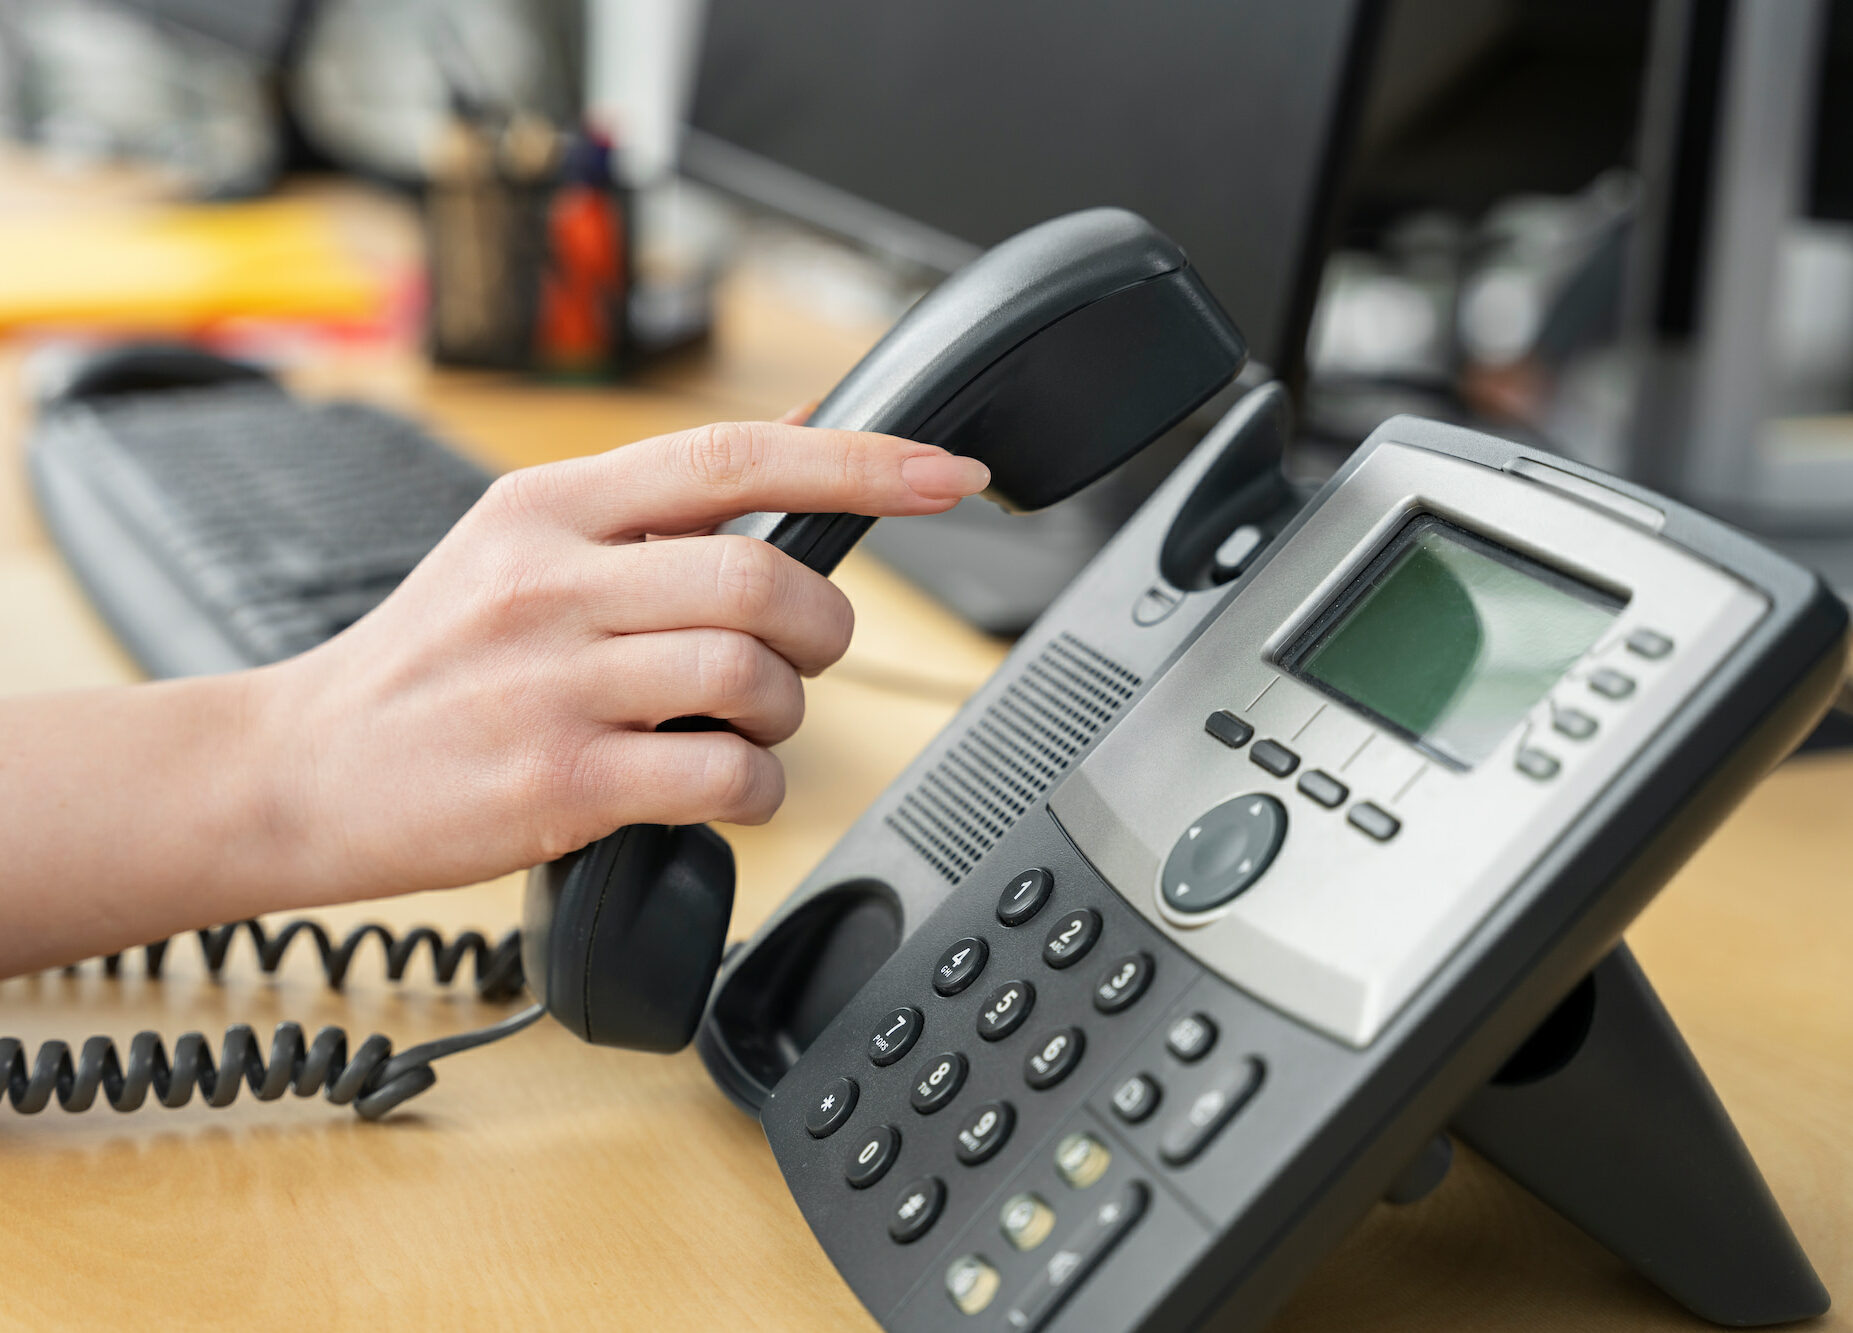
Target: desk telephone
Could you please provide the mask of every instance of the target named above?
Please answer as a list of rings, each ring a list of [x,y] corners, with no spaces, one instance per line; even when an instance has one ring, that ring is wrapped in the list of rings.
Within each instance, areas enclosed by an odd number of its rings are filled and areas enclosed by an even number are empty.
[[[1701,1071],[1619,936],[1656,890],[1829,705],[1844,669],[1848,615],[1817,578],[1713,521],[1633,485],[1527,447],[1407,416],[1389,420],[1316,493],[1283,477],[1286,397],[1270,384],[1247,393],[1015,648],[1002,667],[753,937],[722,956],[734,871],[728,845],[708,828],[626,828],[532,875],[519,951],[537,1006],[459,1043],[480,1043],[548,1012],[591,1042],[673,1051],[693,1038],[721,1089],[759,1117],[788,1184],[829,1257],[878,1321],[894,1329],[1255,1328],[1375,1200],[1419,1198],[1446,1173],[1449,1132],[1464,1139],[1703,1318],[1752,1325],[1819,1314],[1829,1300]],[[1173,244],[1132,214],[1100,208],[1046,223],[996,248],[921,301],[818,408],[816,423],[918,436],[985,459],[1006,507],[1048,505],[1105,473],[1195,409],[1242,368],[1244,343]],[[324,1085],[376,1116],[431,1082],[431,1048],[346,1062],[344,1046],[306,1074],[297,1055],[242,1068],[258,1096]],[[846,515],[756,515],[732,525],[828,573],[871,522]],[[83,1082],[63,1052],[28,1071],[18,1042],[0,1042],[14,1105],[33,1110]],[[96,1055],[88,1088],[120,1091]]]

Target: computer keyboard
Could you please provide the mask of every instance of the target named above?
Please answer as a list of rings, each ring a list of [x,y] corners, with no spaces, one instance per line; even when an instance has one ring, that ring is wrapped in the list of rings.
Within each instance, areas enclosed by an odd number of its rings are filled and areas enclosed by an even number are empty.
[[[151,676],[203,674],[277,661],[327,640],[378,604],[486,489],[491,476],[406,419],[357,402],[303,402],[264,379],[56,401],[41,414],[28,454],[33,483],[48,528],[106,620]]]

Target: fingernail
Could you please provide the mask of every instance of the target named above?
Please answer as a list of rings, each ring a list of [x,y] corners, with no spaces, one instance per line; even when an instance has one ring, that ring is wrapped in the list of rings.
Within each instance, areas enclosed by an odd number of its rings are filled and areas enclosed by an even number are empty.
[[[983,490],[990,483],[990,470],[978,460],[951,454],[940,453],[907,458],[900,466],[901,477],[910,489],[923,498],[934,500],[952,499],[975,494]]]

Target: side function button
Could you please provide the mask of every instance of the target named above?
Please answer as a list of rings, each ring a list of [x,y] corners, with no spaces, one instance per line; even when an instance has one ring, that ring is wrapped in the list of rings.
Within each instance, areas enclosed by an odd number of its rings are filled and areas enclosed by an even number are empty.
[[[1033,1193],[1020,1193],[1006,1200],[1000,1211],[999,1220],[1000,1230],[1012,1247],[1020,1251],[1027,1251],[1041,1244],[1052,1231],[1056,1220],[1054,1211],[1043,1199]]]
[[[1347,822],[1378,841],[1387,841],[1400,831],[1401,821],[1374,803],[1365,802],[1353,806],[1346,814]]]
[[[1206,1014],[1194,1013],[1174,1019],[1167,1032],[1166,1039],[1167,1049],[1180,1060],[1189,1063],[1201,1058],[1213,1047],[1219,1033],[1214,1022]]]
[[[1216,1073],[1209,1084],[1186,1105],[1176,1122],[1166,1129],[1159,1151],[1162,1160],[1170,1166],[1181,1166],[1193,1160],[1253,1096],[1262,1081],[1262,1065],[1252,1058]]]
[[[1014,980],[1002,984],[987,997],[976,1019],[977,1034],[986,1041],[999,1041],[1015,1032],[1026,1019],[1034,1004],[1035,989],[1028,981]]]
[[[981,1256],[967,1255],[953,1261],[946,1271],[946,1289],[956,1308],[962,1313],[969,1316],[978,1314],[988,1307],[997,1294],[1001,1281],[998,1270]]]
[[[1151,956],[1141,951],[1124,956],[1111,964],[1094,989],[1094,1007],[1101,1012],[1109,1014],[1121,1012],[1139,999],[1150,985],[1154,972]]]
[[[1610,668],[1598,668],[1591,673],[1588,682],[1590,688],[1599,695],[1614,700],[1624,699],[1631,695],[1635,688],[1635,680],[1623,673]]]
[[[1247,743],[1253,736],[1253,727],[1225,709],[1210,713],[1205,722],[1205,731],[1221,743],[1232,748],[1238,748]]]
[[[1111,1164],[1111,1151],[1093,1135],[1083,1132],[1075,1132],[1067,1135],[1058,1142],[1055,1152],[1055,1164],[1057,1172],[1068,1185],[1077,1189],[1085,1189],[1098,1182]]]
[[[1649,660],[1657,660],[1665,657],[1672,651],[1673,643],[1669,637],[1651,629],[1642,628],[1634,631],[1627,637],[1626,644],[1629,651]]]
[[[885,1125],[874,1128],[848,1156],[845,1169],[847,1183],[857,1189],[865,1189],[879,1182],[887,1173],[897,1158],[900,1145],[900,1135],[894,1127]]]
[[[1071,1073],[1081,1058],[1085,1044],[1084,1034],[1079,1028],[1067,1027],[1049,1034],[1024,1060],[1024,1079],[1033,1090],[1045,1090],[1058,1084]]]
[[[877,1067],[885,1067],[898,1061],[910,1051],[919,1037],[923,1022],[921,1013],[912,1007],[902,1006],[892,1011],[882,1020],[870,1037],[868,1045],[868,1057]]]
[[[1077,962],[1093,947],[1101,934],[1102,920],[1098,913],[1088,907],[1071,911],[1057,920],[1048,933],[1043,948],[1043,959],[1050,967],[1059,969],[1068,967]]]
[[[1193,913],[1215,909],[1243,892],[1264,874],[1282,846],[1287,826],[1287,813],[1280,801],[1269,795],[1256,793],[1235,798],[1211,809],[1187,828],[1172,847],[1161,873],[1160,891],[1166,904],[1180,912]]]
[[[967,937],[959,940],[947,948],[936,963],[933,978],[933,988],[940,995],[949,997],[963,991],[974,981],[983,969],[988,958],[988,946],[982,938]]]
[[[1276,741],[1269,739],[1255,742],[1250,752],[1251,761],[1273,775],[1279,777],[1287,777],[1298,767],[1300,760],[1298,755]]]
[[[1310,770],[1301,776],[1297,784],[1298,790],[1322,806],[1333,808],[1343,804],[1349,794],[1349,788],[1324,770]]]
[[[1162,1098],[1162,1090],[1154,1078],[1148,1074],[1140,1073],[1127,1078],[1112,1094],[1111,1101],[1114,1112],[1121,1120],[1129,1124],[1136,1124],[1145,1120],[1154,1112]]]
[[[1573,708],[1558,708],[1553,710],[1552,728],[1561,734],[1575,740],[1584,740],[1594,735],[1597,729],[1597,722],[1593,717]]]
[[[926,1176],[909,1183],[898,1195],[890,1215],[889,1234],[898,1243],[911,1243],[925,1234],[937,1220],[945,1206],[946,1192],[943,1182],[936,1177]]]
[[[1531,778],[1542,781],[1554,777],[1559,771],[1561,766],[1559,760],[1547,752],[1531,747],[1524,747],[1517,752],[1515,763],[1518,770]]]
[[[960,1162],[968,1166],[978,1165],[990,1159],[1002,1148],[1014,1128],[1015,1110],[1006,1100],[981,1104],[976,1108],[971,1117],[957,1132],[956,1156]]]
[[[1023,871],[1014,877],[1001,893],[997,908],[997,919],[1006,926],[1019,926],[1032,918],[1047,904],[1055,884],[1051,872],[1042,868],[1032,868]]]
[[[1049,1256],[1033,1282],[1013,1303],[1004,1318],[1004,1326],[1016,1333],[1035,1333],[1053,1317],[1063,1303],[1090,1275],[1142,1216],[1150,1194],[1144,1182],[1130,1181],[1113,1197],[1101,1201],[1075,1231],[1069,1234]]]
[[[859,1092],[858,1083],[847,1077],[839,1077],[829,1081],[813,1098],[805,1114],[805,1127],[813,1138],[822,1139],[836,1132],[849,1118],[855,1106]]]
[[[910,1094],[910,1103],[915,1111],[921,1114],[931,1114],[939,1110],[954,1097],[964,1082],[968,1070],[965,1056],[956,1052],[947,1052],[929,1059],[917,1072]]]

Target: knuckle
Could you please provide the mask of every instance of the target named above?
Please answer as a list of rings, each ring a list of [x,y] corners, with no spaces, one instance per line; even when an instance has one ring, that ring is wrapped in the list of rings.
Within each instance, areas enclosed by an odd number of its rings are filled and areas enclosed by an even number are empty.
[[[732,704],[752,697],[761,685],[764,666],[763,658],[756,641],[749,636],[735,631],[715,630],[703,634],[697,649],[697,687],[700,698],[712,704]]]
[[[762,771],[762,752],[741,737],[722,737],[720,743],[710,747],[705,761],[702,786],[710,804],[723,817],[735,818],[755,812],[760,807],[760,790],[764,782]]]
[[[716,563],[714,575],[722,614],[735,623],[755,623],[771,611],[778,598],[780,584],[779,553],[759,539],[740,536],[715,537]]]
[[[485,495],[483,503],[490,511],[518,518],[534,516],[546,508],[552,487],[546,467],[528,467],[514,470],[500,475],[492,482]]]
[[[722,422],[700,426],[685,435],[685,461],[693,480],[704,489],[731,493],[741,489],[763,460],[766,442],[763,434],[754,423]]]

